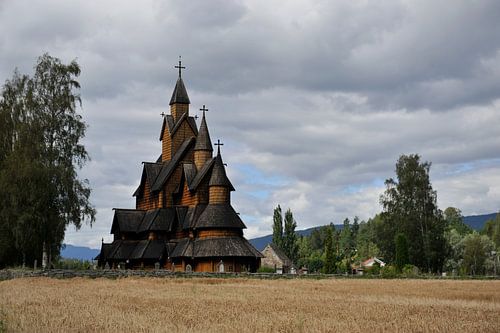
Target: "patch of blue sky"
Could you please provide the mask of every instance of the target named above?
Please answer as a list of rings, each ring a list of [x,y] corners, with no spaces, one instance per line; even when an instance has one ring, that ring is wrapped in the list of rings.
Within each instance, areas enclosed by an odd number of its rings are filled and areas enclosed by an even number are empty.
[[[345,195],[357,193],[361,191],[367,185],[351,185],[353,184],[346,186],[340,191],[343,194],[347,194]]]
[[[385,180],[381,178],[376,178],[367,183],[357,184],[351,184],[344,187],[340,192],[342,194],[346,195],[358,193],[367,188],[372,187],[383,187],[384,185]]]
[[[261,190],[251,191],[247,192],[248,194],[259,199],[266,199],[269,197],[270,193],[270,191],[268,190],[263,190],[265,189]]]
[[[279,175],[274,175],[270,176],[266,175],[261,171],[254,166],[249,164],[234,164],[233,166],[241,173],[245,175],[245,181],[247,184],[251,184],[268,186],[277,187],[284,186],[290,183],[290,180],[283,176]],[[263,195],[268,195],[265,193],[256,193],[256,196]],[[260,190],[255,192],[261,192]]]
[[[452,167],[447,173],[449,175],[456,175],[464,173],[467,173],[478,169],[487,168],[498,166],[500,166],[500,158],[496,158],[492,159],[488,159],[457,164]]]
[[[257,222],[257,218],[254,216],[244,214],[240,214],[240,218],[246,223],[252,224]]]

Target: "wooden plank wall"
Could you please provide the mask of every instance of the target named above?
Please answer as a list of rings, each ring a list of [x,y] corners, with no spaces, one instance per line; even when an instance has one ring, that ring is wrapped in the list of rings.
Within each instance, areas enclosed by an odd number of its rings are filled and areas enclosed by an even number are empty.
[[[229,195],[229,191],[226,187],[220,186],[211,186],[209,189],[209,202],[212,204],[218,204],[229,203],[230,198]]]

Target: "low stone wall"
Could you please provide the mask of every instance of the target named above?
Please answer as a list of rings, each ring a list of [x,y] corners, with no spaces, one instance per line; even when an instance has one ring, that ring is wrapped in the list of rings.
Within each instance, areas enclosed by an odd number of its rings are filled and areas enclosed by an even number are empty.
[[[173,278],[181,277],[186,278],[197,277],[218,278],[241,277],[247,277],[271,279],[276,278],[294,278],[298,275],[284,275],[269,273],[203,273],[193,272],[189,273],[183,272],[173,272],[169,270],[96,270],[63,270],[59,269],[45,270],[12,270],[6,269],[0,271],[0,280],[5,280],[17,278],[32,277],[70,278],[78,277],[91,278],[115,278],[138,277],[150,277]]]
[[[99,269],[95,270],[64,270],[60,269],[46,270],[30,270],[4,269],[0,271],[0,281],[18,278],[40,277],[61,278],[59,279],[80,277],[87,278],[107,278],[114,279],[118,278],[137,277],[177,278],[244,278],[267,279],[330,279],[334,278],[339,279],[351,278],[358,279],[374,279],[385,278],[381,276],[369,276],[330,274],[306,274],[302,275],[296,274],[254,273],[225,273],[173,272],[169,270],[103,270]],[[410,277],[413,279],[436,279],[447,280],[464,279],[499,280],[500,276],[467,276],[447,277],[428,275]],[[395,277],[392,279],[406,279],[402,277]]]

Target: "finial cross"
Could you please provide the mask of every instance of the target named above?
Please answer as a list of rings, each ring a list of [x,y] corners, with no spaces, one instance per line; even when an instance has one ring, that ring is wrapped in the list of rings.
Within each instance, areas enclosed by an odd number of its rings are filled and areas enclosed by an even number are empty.
[[[181,56],[179,56],[179,62],[178,66],[174,66],[174,68],[178,68],[179,72],[179,79],[181,76],[181,70],[187,68],[184,66],[182,66]]]
[[[166,114],[163,112],[160,114],[162,117],[165,117]]]
[[[199,110],[203,112],[203,116],[205,116],[205,112],[210,110],[206,108],[204,104],[203,107],[199,109]]]
[[[217,143],[213,144],[216,145],[218,148],[218,154],[220,154],[220,146],[224,145],[223,142],[222,144],[218,138]]]

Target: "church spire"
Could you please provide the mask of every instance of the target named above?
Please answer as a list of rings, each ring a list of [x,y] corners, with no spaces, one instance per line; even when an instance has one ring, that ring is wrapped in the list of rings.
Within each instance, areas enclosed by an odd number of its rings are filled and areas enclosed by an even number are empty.
[[[196,141],[196,144],[194,148],[195,151],[199,150],[203,150],[212,152],[213,150],[208,128],[206,123],[205,112],[209,110],[205,108],[205,105],[202,106],[204,107],[199,110],[203,112],[202,119],[198,133]]]
[[[182,65],[181,57],[179,55],[179,62],[178,66],[174,66],[174,68],[178,68],[179,70],[179,74],[169,105],[178,104],[190,104],[190,102],[184,83],[182,79],[182,75],[181,70],[186,68],[186,67]]]
[[[234,192],[234,188],[231,183],[226,174],[224,163],[223,163],[220,151],[220,146],[223,145],[218,139],[218,143],[214,144],[218,146],[218,151],[212,171],[212,173],[209,182],[209,187],[216,186],[224,187]]]

